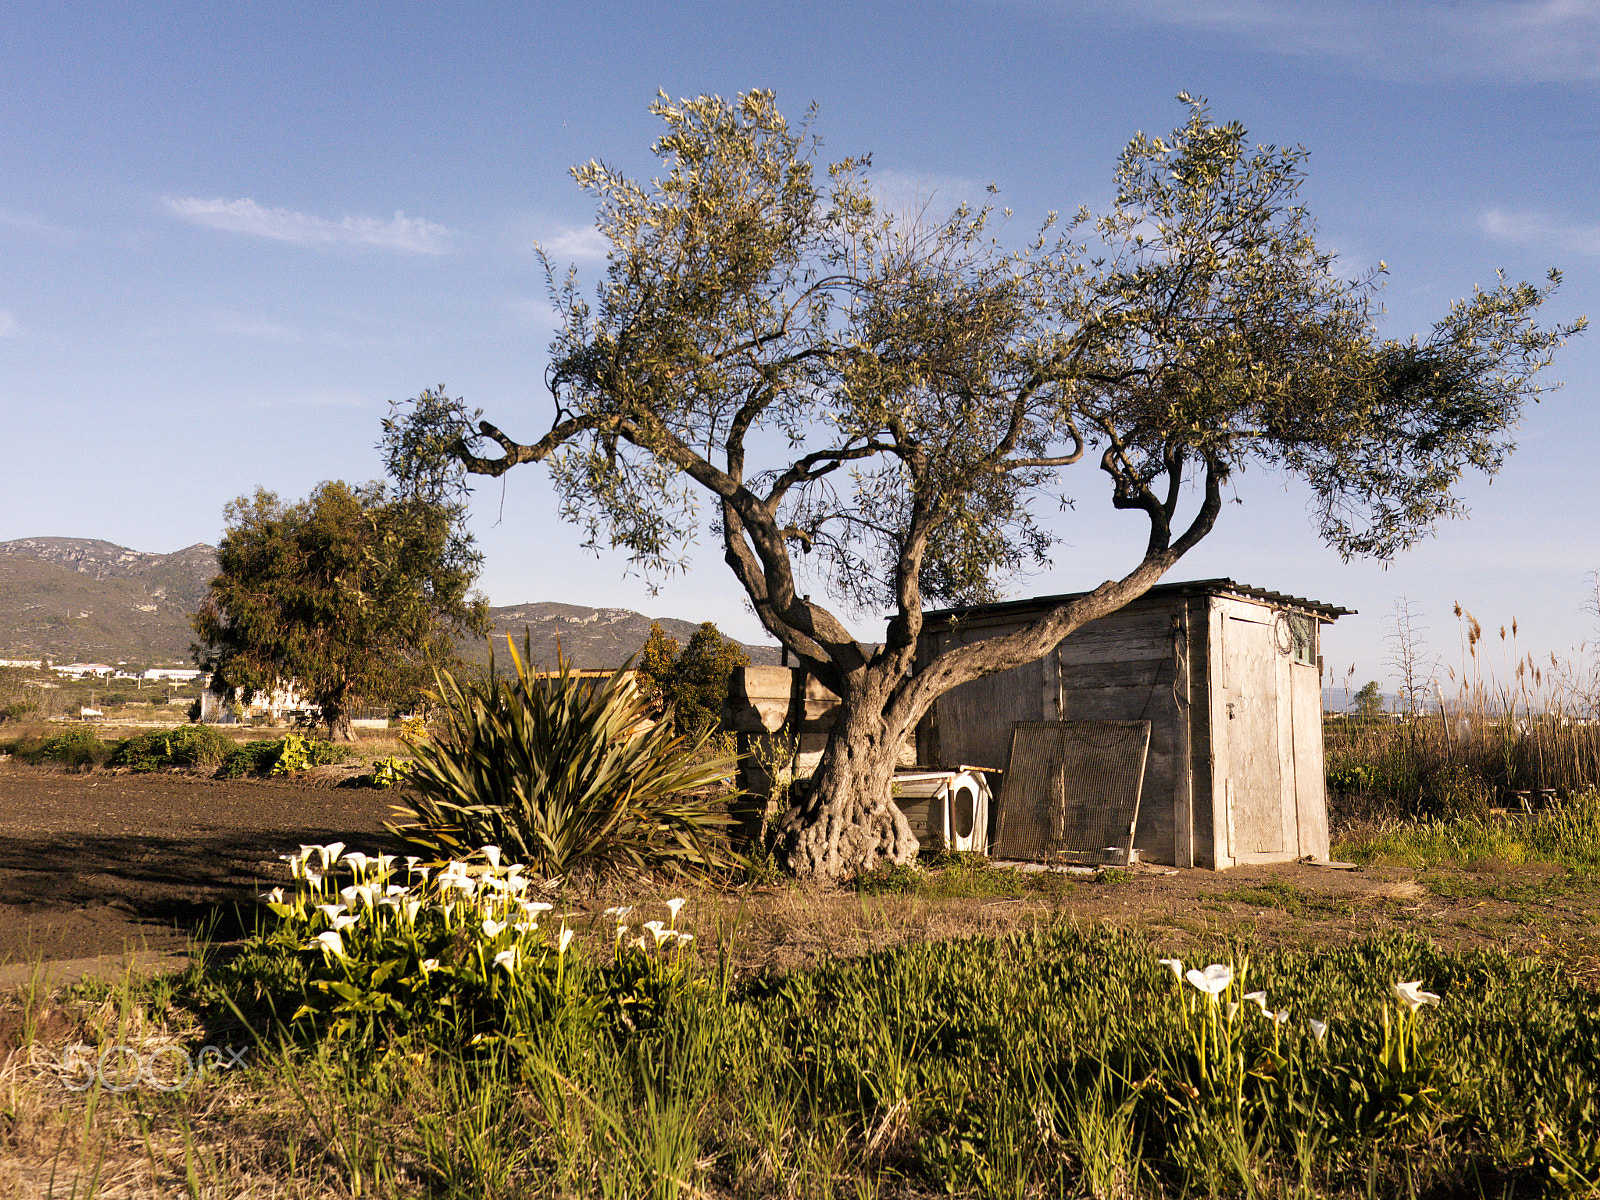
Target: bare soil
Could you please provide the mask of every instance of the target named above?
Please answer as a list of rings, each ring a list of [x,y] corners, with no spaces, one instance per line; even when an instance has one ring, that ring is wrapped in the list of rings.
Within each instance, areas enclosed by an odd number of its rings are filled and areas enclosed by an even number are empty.
[[[392,841],[382,826],[393,797],[379,790],[332,787],[342,771],[311,780],[216,780],[178,772],[137,775],[99,771],[76,773],[0,763],[0,966],[120,955],[125,951],[182,952],[200,932],[222,939],[238,936],[262,889],[283,881],[283,865],[276,857],[305,843],[343,839],[386,850]]]
[[[1028,875],[1021,895],[986,894],[986,885],[953,888],[954,895],[824,893],[788,885],[703,892],[693,900],[701,936],[709,943],[737,930],[737,953],[747,966],[781,969],[919,939],[997,934],[1056,920],[1142,926],[1172,950],[1222,934],[1261,944],[1304,944],[1410,930],[1453,948],[1495,947],[1561,961],[1600,988],[1600,886],[1543,866],[1427,871],[1375,866],[1345,872],[1300,863],[1218,872],[1200,871],[1114,873],[1103,880]],[[286,880],[279,856],[306,843],[340,840],[367,851],[403,849],[383,828],[396,793],[333,786],[350,771],[330,770],[291,780],[211,780],[192,774],[73,773],[0,762],[0,984],[19,982],[33,964],[71,964],[78,975],[95,963],[120,965],[133,950],[159,962],[178,962],[195,935],[227,942],[249,927],[259,893]],[[574,911],[663,898],[678,887],[635,883],[572,898]]]

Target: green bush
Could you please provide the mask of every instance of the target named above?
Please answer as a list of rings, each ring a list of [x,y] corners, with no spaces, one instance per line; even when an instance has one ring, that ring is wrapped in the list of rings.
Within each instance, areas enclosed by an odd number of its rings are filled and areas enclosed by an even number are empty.
[[[512,649],[516,678],[497,680],[492,672],[463,686],[446,673],[431,698],[438,709],[441,732],[434,740],[416,744],[412,786],[419,796],[394,810],[404,820],[390,830],[432,854],[451,858],[491,843],[534,870],[553,877],[581,867],[677,865],[699,870],[731,863],[724,837],[730,822],[724,806],[705,795],[733,773],[731,760],[703,754],[709,733],[690,738],[647,720],[647,701],[621,670],[602,681],[577,680],[564,660],[553,675],[537,677]]]
[[[91,766],[103,762],[113,754],[114,746],[103,741],[89,728],[75,727],[47,737],[23,739],[14,747],[14,754],[25,762],[36,764],[51,762],[74,767]]]
[[[218,778],[239,778],[249,775],[267,775],[282,776],[317,766],[341,762],[353,752],[350,748],[318,739],[310,739],[291,733],[281,739],[253,741],[234,747],[222,762],[218,772]]]
[[[414,765],[411,760],[391,756],[374,760],[370,778],[371,786],[380,789],[387,789],[404,783],[409,780]]]
[[[233,748],[231,741],[213,727],[202,725],[188,725],[166,730],[154,731],[129,738],[118,744],[107,765],[137,772],[145,772],[173,768],[214,766],[223,761]]]
[[[217,772],[217,778],[234,779],[250,775],[266,775],[271,773],[279,758],[281,743],[275,740],[258,740],[237,745],[226,755]]]
[[[0,725],[10,721],[21,721],[26,717],[38,711],[38,704],[30,702],[15,702],[4,706],[0,706]]]

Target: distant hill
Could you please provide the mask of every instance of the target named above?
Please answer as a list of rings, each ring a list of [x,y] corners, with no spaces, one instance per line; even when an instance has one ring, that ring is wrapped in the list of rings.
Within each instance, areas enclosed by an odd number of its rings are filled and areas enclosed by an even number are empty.
[[[189,666],[193,637],[189,622],[217,571],[216,548],[201,543],[169,554],[142,553],[98,539],[30,538],[0,543],[0,658],[26,659],[47,656],[56,662],[85,661]],[[505,658],[504,634],[513,636],[521,652],[524,627],[530,630],[535,661],[553,664],[558,638],[563,652],[579,667],[615,667],[640,653],[653,619],[630,610],[544,602],[491,608],[497,657]],[[685,644],[698,623],[661,617],[663,631]],[[780,660],[777,646],[746,646],[753,663],[773,664]],[[463,657],[486,664],[488,643],[462,644]]]
[[[62,538],[32,538],[0,543],[0,658],[49,657],[58,662],[87,661],[188,665],[192,635],[188,623],[217,568],[215,548],[201,543],[169,554],[142,553],[101,540]]]
[[[553,667],[559,642],[561,652],[578,668],[615,668],[639,653],[648,638],[653,620],[658,621],[664,632],[684,646],[698,627],[698,623],[670,618],[653,618],[622,608],[598,609],[552,602],[544,602],[491,608],[492,639],[498,663],[509,663],[505,637],[511,637],[522,654],[526,629],[535,663]],[[775,645],[744,645],[752,663],[774,665],[780,661],[780,649]],[[489,647],[482,641],[459,647],[464,658],[486,665]]]

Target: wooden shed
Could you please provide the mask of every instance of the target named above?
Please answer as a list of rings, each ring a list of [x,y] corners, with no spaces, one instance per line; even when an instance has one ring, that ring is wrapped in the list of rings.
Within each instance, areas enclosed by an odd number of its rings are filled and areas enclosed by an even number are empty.
[[[1137,819],[1132,842],[1143,861],[1212,868],[1328,856],[1321,692],[1320,627],[1350,610],[1219,579],[1158,585],[1136,601],[1079,629],[1044,659],[957,687],[938,700],[917,731],[917,762],[1007,769],[998,789],[993,852],[1005,857],[1063,858],[1073,839],[1126,847],[1127,824]],[[982,640],[1021,628],[1071,596],[1056,596],[927,613],[919,653],[921,663],[954,644]]]

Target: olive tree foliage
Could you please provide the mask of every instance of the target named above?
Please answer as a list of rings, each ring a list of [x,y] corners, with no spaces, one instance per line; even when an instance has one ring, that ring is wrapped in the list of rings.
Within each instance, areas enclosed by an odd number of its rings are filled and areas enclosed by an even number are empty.
[[[416,703],[437,669],[460,666],[453,636],[488,632],[487,602],[471,590],[481,559],[459,527],[459,511],[421,498],[396,498],[378,483],[356,488],[337,481],[320,484],[306,500],[289,504],[262,488],[227,504],[218,573],[191,624],[201,643],[195,647],[196,662],[212,673],[211,690],[231,698],[292,684],[317,707],[331,737],[351,740],[350,711],[358,705],[404,707]]]
[[[866,157],[823,164],[809,121],[791,128],[767,91],[657,103],[659,176],[645,184],[595,160],[572,174],[598,201],[597,227],[611,249],[595,298],[545,260],[561,322],[546,380],[556,409],[548,432],[523,442],[439,387],[396,409],[384,428],[389,471],[410,494],[438,496],[525,463],[548,462],[566,517],[649,572],[679,569],[686,544],[709,525],[761,623],[842,701],[838,720],[807,799],[785,817],[784,847],[800,875],[834,878],[915,853],[916,842],[888,794],[903,737],[949,687],[1041,657],[1078,627],[1139,597],[1214,526],[1229,478],[1255,463],[1295,473],[1311,486],[1316,528],[1340,554],[1391,556],[1461,509],[1451,490],[1465,469],[1497,470],[1537,372],[1579,324],[1541,329],[1532,315],[1556,285],[1497,284],[1454,305],[1423,338],[1387,341],[1374,330],[1376,278],[1342,279],[1298,199],[1305,152],[1250,145],[1238,124],[1218,124],[1196,99],[1171,137],[1135,136],[1115,166],[1116,201],[1105,214],[1048,219],[1025,247],[1007,248],[995,233],[1004,212],[962,205],[940,219],[886,213],[873,198]],[[1053,538],[1036,514],[1098,491],[1141,522],[1136,553],[1111,578],[1015,633],[951,649],[918,666],[915,648],[925,607],[992,600],[1016,573],[1046,560]],[[890,612],[882,644],[859,644],[833,610],[808,594],[814,580],[847,609]]]

